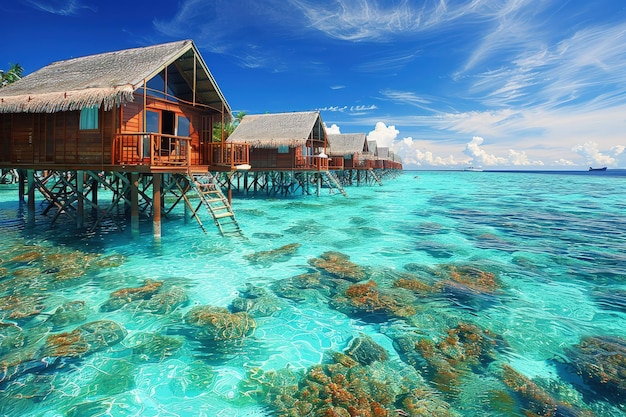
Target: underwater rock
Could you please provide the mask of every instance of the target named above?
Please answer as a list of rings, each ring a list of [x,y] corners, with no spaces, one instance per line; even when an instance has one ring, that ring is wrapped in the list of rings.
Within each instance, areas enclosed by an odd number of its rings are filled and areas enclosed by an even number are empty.
[[[565,352],[576,371],[588,385],[609,398],[622,404],[626,398],[626,339],[608,336],[584,337],[579,344]]]
[[[297,251],[301,244],[297,243],[289,244],[276,249],[265,251],[256,252],[251,254],[246,255],[245,258],[252,263],[259,264],[267,265],[272,263],[288,261]]]
[[[415,309],[409,302],[406,297],[402,297],[397,294],[389,294],[378,288],[374,281],[368,281],[367,283],[361,284],[354,284],[347,288],[343,294],[334,296],[331,301],[331,306],[340,311],[346,314],[357,315],[362,315],[364,319],[376,321],[382,321],[388,319],[389,317],[402,318],[408,317],[416,313]]]
[[[133,354],[137,356],[143,361],[160,361],[173,355],[182,347],[183,342],[179,339],[154,333],[142,333],[144,332],[135,334],[130,340],[128,345],[132,347]]]
[[[241,296],[236,298],[232,301],[231,308],[233,312],[245,312],[249,314],[253,317],[265,317],[271,315],[280,309],[277,298],[261,287],[248,284],[246,288],[241,291]]]
[[[492,293],[501,288],[501,283],[494,273],[482,270],[470,265],[444,265],[440,267],[439,273],[444,277],[458,284],[468,287],[481,293]]]
[[[10,352],[20,348],[24,346],[26,338],[24,332],[20,327],[13,323],[8,323],[0,322],[0,357]]]
[[[0,311],[3,319],[10,319],[17,320],[26,318],[40,314],[45,308],[45,306],[42,301],[46,298],[42,296],[32,295],[19,296],[21,295],[8,295],[10,296],[0,297]]]
[[[381,362],[388,359],[388,355],[384,348],[379,345],[370,337],[364,334],[359,337],[353,338],[344,353],[362,365],[369,365],[377,361]]]
[[[483,330],[475,325],[461,322],[456,327],[449,329],[443,337],[439,338],[438,342],[424,335],[409,332],[397,335],[393,340],[394,347],[405,361],[416,369],[424,371],[426,376],[443,392],[453,392],[457,389],[461,377],[474,366],[486,366],[495,359],[495,348],[505,346],[504,341],[487,330]]]
[[[309,264],[335,277],[353,282],[358,282],[367,278],[366,270],[362,267],[350,261],[348,256],[338,252],[325,252],[318,258],[309,259]]]
[[[158,292],[163,284],[163,281],[155,281],[150,279],[146,279],[142,287],[126,288],[115,291],[110,294],[110,298],[104,304],[100,306],[100,310],[103,312],[115,311],[136,300],[147,299],[151,297]]]
[[[187,294],[183,288],[177,286],[173,286],[166,290],[161,290],[157,293],[151,296],[149,299],[139,301],[138,310],[149,312],[155,314],[168,314],[180,307],[187,306],[189,299]]]
[[[296,301],[300,301],[322,297],[329,297],[333,292],[328,284],[322,281],[320,272],[307,273],[284,279],[275,282],[270,286],[273,292],[280,297],[290,299]]]
[[[392,283],[396,287],[407,289],[415,293],[422,294],[428,294],[439,291],[438,288],[425,282],[418,277],[410,274],[402,274],[399,278]]]
[[[256,368],[251,370],[249,379],[245,381],[246,394],[255,395],[259,401],[266,403],[279,417],[323,416],[348,417],[360,416],[364,417],[429,416],[448,417],[457,416],[444,401],[432,396],[426,392],[414,370],[409,374],[389,366],[390,362],[376,362],[366,366],[354,362],[348,367],[337,361],[343,354],[331,354],[332,362],[311,366],[301,378],[288,369],[264,372]],[[422,394],[422,402],[418,405],[416,396]],[[447,409],[448,415],[441,411]]]
[[[400,401],[401,407],[403,414],[398,413],[397,416],[410,417],[454,417],[460,415],[452,410],[449,404],[442,399],[438,393],[431,389],[425,388],[413,389],[408,395],[402,397]]]
[[[250,315],[244,312],[231,313],[228,309],[219,307],[209,306],[198,306],[193,308],[184,316],[184,320],[187,324],[197,328],[196,338],[214,341],[240,340],[251,334],[256,327],[256,322]]]
[[[32,250],[25,252],[21,253],[11,258],[8,262],[15,263],[30,263],[34,261],[38,260],[42,258],[43,254],[40,250]]]
[[[593,417],[595,414],[587,410],[582,410],[569,404],[559,401],[553,397],[531,380],[518,372],[508,365],[503,363],[503,382],[517,394],[523,402],[525,408],[530,412],[532,416],[545,417]]]
[[[109,268],[118,267],[125,263],[126,259],[125,255],[118,254],[114,254],[99,259],[96,261],[96,265],[101,268]]]
[[[189,364],[182,373],[182,375],[172,378],[169,384],[170,388],[175,395],[181,397],[193,397],[206,393],[213,382],[215,378],[215,373],[211,366],[202,361],[197,360]]]
[[[89,309],[84,301],[71,301],[65,303],[58,307],[48,319],[48,321],[57,326],[64,326],[70,324],[75,324],[86,320],[89,313]]]
[[[116,344],[122,341],[127,336],[127,331],[122,326],[115,322],[106,320],[101,320],[88,323],[82,325],[70,332],[61,333],[48,336],[44,347],[40,350],[39,357],[62,357],[79,358]]]

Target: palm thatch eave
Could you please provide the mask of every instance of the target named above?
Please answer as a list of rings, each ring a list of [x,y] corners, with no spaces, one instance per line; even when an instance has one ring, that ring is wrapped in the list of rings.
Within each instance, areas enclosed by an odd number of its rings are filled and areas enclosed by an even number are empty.
[[[89,107],[103,107],[106,112],[125,103],[133,101],[135,88],[131,85],[125,85],[117,87],[111,87],[89,88],[80,90],[8,96],[3,97],[0,89],[0,113],[52,113],[66,111],[74,111]]]

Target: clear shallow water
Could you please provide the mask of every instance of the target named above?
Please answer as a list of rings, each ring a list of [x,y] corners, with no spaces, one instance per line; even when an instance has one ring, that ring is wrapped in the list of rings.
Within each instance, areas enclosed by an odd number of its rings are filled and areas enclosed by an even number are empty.
[[[78,235],[62,220],[51,230],[40,216],[34,230],[24,229],[24,214],[15,189],[0,188],[0,316],[0,361],[5,369],[0,387],[1,415],[224,416],[266,416],[288,408],[278,391],[304,403],[304,387],[315,365],[334,363],[330,353],[347,351],[353,339],[368,336],[386,351],[387,360],[357,365],[361,378],[381,382],[376,399],[390,411],[401,408],[410,415],[522,416],[529,410],[539,415],[624,415],[623,398],[589,384],[578,375],[576,347],[587,335],[626,338],[626,228],[625,177],[516,173],[408,172],[382,186],[348,187],[348,198],[338,195],[274,198],[259,195],[235,196],[234,208],[247,239],[224,239],[213,229],[205,236],[194,221],[184,221],[182,210],[164,222],[161,242],[152,241],[151,220],[142,219],[139,234],[103,230],[92,236]],[[234,313],[241,304],[255,323],[242,337],[216,342],[190,323],[188,313],[198,306],[224,307]],[[345,255],[363,274],[360,284],[375,282],[374,292],[358,287],[369,299],[361,309],[344,296],[355,283],[342,279],[315,263],[331,251]],[[104,320],[117,326],[106,344],[94,338],[89,348],[66,343],[80,325]],[[410,409],[402,399],[417,389],[431,403]],[[63,318],[53,314],[64,303],[73,301],[77,314]],[[423,284],[417,291],[398,287],[401,278]],[[112,292],[131,288],[116,298],[118,305],[107,308]],[[160,283],[152,293],[144,288],[147,279]],[[293,277],[316,272],[305,285]],[[292,244],[286,254],[265,253]],[[158,308],[148,302],[165,293]],[[521,389],[519,384],[533,384],[538,388]],[[239,321],[227,330],[236,335]],[[463,282],[464,277],[490,282]]]

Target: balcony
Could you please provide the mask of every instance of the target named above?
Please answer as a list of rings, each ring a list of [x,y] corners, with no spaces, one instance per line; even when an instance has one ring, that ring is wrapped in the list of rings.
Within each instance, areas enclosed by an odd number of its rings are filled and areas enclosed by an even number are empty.
[[[141,132],[139,133],[125,133],[115,135],[113,143],[112,161],[113,165],[148,165],[154,167],[185,167],[203,165],[215,168],[227,168],[233,170],[238,167],[249,163],[249,145],[234,143],[210,143],[202,145],[200,150],[197,145],[192,145],[191,137],[186,137],[155,133]]]

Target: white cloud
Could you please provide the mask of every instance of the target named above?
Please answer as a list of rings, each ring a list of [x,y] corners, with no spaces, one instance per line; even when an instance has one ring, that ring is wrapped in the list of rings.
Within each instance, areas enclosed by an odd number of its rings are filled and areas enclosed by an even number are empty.
[[[484,141],[483,137],[474,136],[470,142],[466,144],[466,147],[464,153],[470,157],[471,157],[474,163],[479,165],[488,166],[504,165],[507,161],[507,159],[502,157],[495,156],[488,153],[484,150],[480,148]]]
[[[577,145],[573,147],[572,151],[577,153],[585,158],[586,162],[591,165],[613,165],[616,163],[616,159],[608,155],[603,154],[598,148],[598,143],[591,141],[585,142],[587,143]]]
[[[325,122],[324,125],[326,129],[327,134],[341,134],[339,126],[335,124],[333,124],[329,127],[328,127]]]
[[[386,124],[382,122],[377,122],[375,126],[374,130],[370,131],[367,137],[368,140],[375,140],[378,146],[391,148],[395,140],[400,132],[393,126],[386,126]]]

